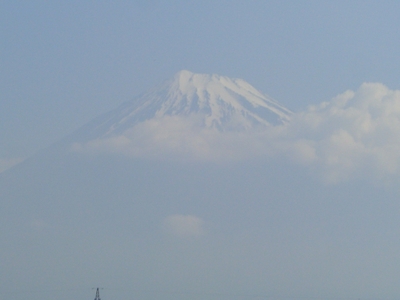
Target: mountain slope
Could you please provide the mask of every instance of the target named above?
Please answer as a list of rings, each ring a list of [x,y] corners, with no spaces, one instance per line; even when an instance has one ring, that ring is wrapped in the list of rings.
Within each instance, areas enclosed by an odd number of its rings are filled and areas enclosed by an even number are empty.
[[[121,134],[130,128],[146,120],[168,116],[174,116],[196,118],[200,119],[200,127],[211,128],[221,131],[243,131],[258,127],[272,126],[288,123],[292,113],[287,109],[274,100],[264,95],[242,79],[233,79],[217,75],[195,74],[188,71],[180,71],[171,79],[134,99],[123,104],[115,110],[96,119],[81,129],[81,139],[86,140],[97,138],[104,138]]]

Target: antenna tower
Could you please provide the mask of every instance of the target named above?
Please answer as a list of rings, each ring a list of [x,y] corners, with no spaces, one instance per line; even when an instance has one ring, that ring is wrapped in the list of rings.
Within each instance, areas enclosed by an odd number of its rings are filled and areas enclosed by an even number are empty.
[[[96,291],[96,295],[94,300],[101,300],[100,297],[99,292],[99,288],[97,288]]]

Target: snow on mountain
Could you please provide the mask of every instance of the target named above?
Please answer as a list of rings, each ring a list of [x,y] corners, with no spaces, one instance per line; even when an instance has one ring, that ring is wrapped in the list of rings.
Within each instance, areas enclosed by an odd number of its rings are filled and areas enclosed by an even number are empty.
[[[292,113],[287,109],[274,100],[258,91],[248,83],[240,79],[231,79],[227,77],[217,75],[197,74],[184,70],[179,72],[171,79],[134,99],[123,104],[115,110],[96,119],[85,127],[86,134],[89,134],[91,138],[104,138],[119,135],[138,124],[150,119],[159,119],[166,116],[194,117],[200,120],[200,128],[212,128],[221,132],[228,131],[243,131],[258,127],[279,125],[288,123]]]

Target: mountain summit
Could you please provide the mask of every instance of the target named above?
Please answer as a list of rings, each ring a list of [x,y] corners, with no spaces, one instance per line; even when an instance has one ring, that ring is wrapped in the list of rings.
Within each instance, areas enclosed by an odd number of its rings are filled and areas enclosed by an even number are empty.
[[[248,83],[240,79],[231,79],[227,77],[217,75],[197,74],[183,70],[167,81],[130,101],[126,102],[116,109],[94,120],[85,127],[85,132],[93,138],[102,138],[121,134],[136,125],[147,120],[173,116],[195,118],[200,121],[200,125],[205,128],[213,128],[219,131],[244,131],[258,127],[280,125],[289,122],[292,113],[287,109],[274,100],[258,91]]]

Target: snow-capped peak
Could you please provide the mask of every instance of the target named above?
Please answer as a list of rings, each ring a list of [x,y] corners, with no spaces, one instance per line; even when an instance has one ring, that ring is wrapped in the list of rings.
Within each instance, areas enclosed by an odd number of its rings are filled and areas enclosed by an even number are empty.
[[[201,126],[208,128],[214,128],[220,131],[242,131],[258,127],[280,125],[288,122],[292,113],[287,109],[274,100],[258,91],[248,83],[241,79],[231,79],[220,75],[197,74],[183,69],[169,80],[136,98],[131,101],[125,103],[115,110],[97,120],[93,129],[98,137],[120,134],[139,123],[150,119],[168,116],[194,117],[201,121]]]
[[[204,113],[205,122],[205,126],[217,128],[221,130],[249,129],[255,125],[275,125],[284,123],[289,120],[291,112],[272,99],[264,95],[242,79],[231,79],[227,77],[217,75],[197,74],[185,70],[177,73],[172,80],[165,86],[168,90],[167,95],[160,108],[154,116],[200,113]]]

